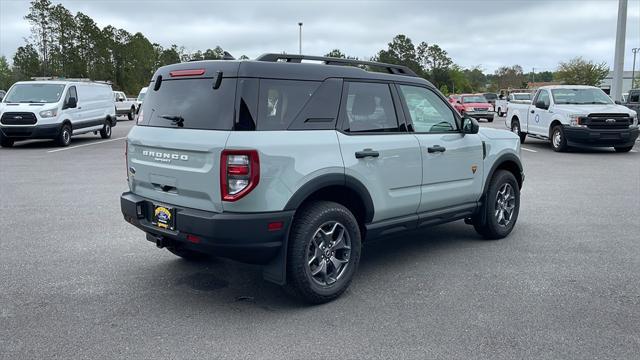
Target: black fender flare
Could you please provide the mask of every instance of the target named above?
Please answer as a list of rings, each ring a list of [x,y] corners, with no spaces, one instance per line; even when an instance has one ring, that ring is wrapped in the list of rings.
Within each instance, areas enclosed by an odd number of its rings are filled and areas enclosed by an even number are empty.
[[[518,156],[512,153],[506,153],[499,156],[494,162],[494,163],[490,169],[483,188],[483,198],[488,190],[489,183],[495,172],[500,166],[506,162],[512,162],[516,164],[520,172],[521,181],[519,181],[521,187],[524,180],[524,176],[523,167],[521,161]]]
[[[374,206],[372,198],[368,190],[364,184],[354,177],[346,174],[336,174],[334,173],[321,175],[309,181],[295,192],[285,206],[284,210],[295,210],[311,195],[315,192],[323,188],[331,186],[343,186],[355,192],[361,199],[365,208],[365,223],[369,223],[373,220],[374,212]]]

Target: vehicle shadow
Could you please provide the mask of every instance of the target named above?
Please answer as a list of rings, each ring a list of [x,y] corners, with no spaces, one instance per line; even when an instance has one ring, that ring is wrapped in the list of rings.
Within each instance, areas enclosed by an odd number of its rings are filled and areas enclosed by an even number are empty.
[[[148,274],[172,274],[170,278],[150,279],[151,283],[156,283],[158,287],[169,288],[174,297],[187,297],[181,301],[195,302],[202,306],[216,307],[225,306],[238,310],[245,307],[267,311],[284,311],[307,308],[308,305],[288,295],[281,287],[263,280],[261,266],[244,264],[225,259],[213,259],[200,262],[188,262],[177,258],[173,260],[161,262],[140,270]],[[472,228],[460,222],[452,223],[379,239],[366,243],[363,247],[359,270],[350,288],[337,302],[347,300],[351,296],[360,296],[353,292],[354,284],[363,288],[373,287],[380,277],[390,276],[394,277],[413,267],[416,262],[425,260],[430,254],[443,251],[464,253],[473,249],[474,245],[481,246],[482,242]]]
[[[573,146],[568,148],[567,153],[584,154],[597,154],[616,153],[613,147],[600,147],[578,146]],[[548,152],[552,153],[554,152],[550,145],[548,141],[527,138],[525,142],[522,146],[529,149],[534,150],[541,152]],[[636,142],[636,149],[640,148],[640,147]]]

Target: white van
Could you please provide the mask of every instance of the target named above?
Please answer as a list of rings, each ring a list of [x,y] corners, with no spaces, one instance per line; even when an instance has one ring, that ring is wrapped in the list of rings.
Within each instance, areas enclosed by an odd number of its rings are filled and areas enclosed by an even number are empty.
[[[31,139],[55,139],[60,146],[68,146],[72,136],[92,132],[108,139],[111,135],[111,128],[116,125],[116,115],[111,85],[106,83],[67,79],[68,80],[42,80],[17,82],[10,88],[0,104],[0,146],[5,147],[12,147],[15,141]]]
[[[140,91],[138,96],[136,100],[137,109],[136,110],[138,113],[141,108],[145,96],[148,89],[148,87],[143,87]]]

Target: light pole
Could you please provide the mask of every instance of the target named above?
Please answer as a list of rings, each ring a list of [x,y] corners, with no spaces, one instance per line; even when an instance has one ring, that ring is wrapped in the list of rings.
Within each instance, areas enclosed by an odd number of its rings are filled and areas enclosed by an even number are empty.
[[[640,49],[640,48],[634,48],[632,49],[633,57],[633,62],[632,73],[631,88],[634,88],[635,81],[635,71],[636,55]]]
[[[298,22],[299,28],[299,53],[301,56],[302,52],[302,30],[303,22]]]
[[[627,10],[627,0],[619,0],[618,9],[618,15],[615,46],[614,57],[614,65],[611,89],[611,96],[613,100],[617,101],[621,100],[623,74],[624,58],[624,51],[626,30]]]

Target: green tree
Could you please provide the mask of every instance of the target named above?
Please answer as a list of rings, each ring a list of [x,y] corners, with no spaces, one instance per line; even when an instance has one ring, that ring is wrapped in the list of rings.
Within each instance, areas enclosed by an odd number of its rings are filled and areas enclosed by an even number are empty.
[[[177,45],[173,45],[168,49],[164,49],[161,54],[160,57],[158,66],[163,66],[171,64],[178,63],[181,61],[181,57]]]
[[[471,69],[464,69],[463,71],[464,75],[468,82],[471,88],[471,92],[477,92],[485,90],[487,82],[487,78],[486,76],[479,67],[475,67]]]
[[[19,75],[18,76],[19,79],[28,79],[28,78],[41,75],[41,65],[38,53],[34,46],[31,44],[27,44],[24,46],[20,46],[16,51],[13,58],[13,65]]]
[[[497,69],[494,74],[493,79],[492,79],[497,89],[516,88],[524,88],[526,85],[526,77],[523,73],[522,67],[519,65],[515,65],[508,67],[504,66]]]
[[[598,86],[607,75],[610,70],[605,62],[600,63],[596,63],[586,60],[581,57],[577,57],[565,62],[561,62],[558,67],[556,74],[556,79],[566,84],[575,85],[585,85]]]
[[[392,42],[388,43],[388,47],[387,50],[380,50],[372,60],[386,63],[402,65],[406,66],[415,72],[420,75],[423,73],[422,68],[419,62],[415,47],[410,38],[406,37],[405,35],[399,34],[393,38]]]
[[[217,60],[222,59],[224,55],[224,51],[220,46],[216,46],[216,48],[212,49],[208,49],[204,52],[203,59],[208,60]]]
[[[338,49],[333,49],[328,53],[323,56],[327,57],[342,58],[346,58],[346,55],[343,53]]]
[[[12,76],[12,72],[5,56],[0,56],[0,89],[2,90],[6,90],[12,85],[13,81]]]
[[[239,60],[249,60],[249,57],[243,54],[243,56],[242,54],[239,58]]]
[[[31,25],[32,39],[42,55],[42,75],[45,76],[49,74],[48,65],[50,49],[52,41],[52,36],[51,25],[49,21],[50,18],[52,5],[50,0],[32,0],[29,11],[25,18]]]
[[[446,84],[443,84],[439,89],[442,93],[443,95],[448,96],[450,95],[449,90]]]

